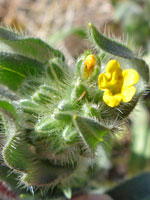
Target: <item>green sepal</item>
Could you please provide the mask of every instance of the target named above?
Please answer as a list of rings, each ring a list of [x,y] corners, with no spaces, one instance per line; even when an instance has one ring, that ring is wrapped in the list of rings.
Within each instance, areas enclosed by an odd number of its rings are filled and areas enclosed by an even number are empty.
[[[77,60],[76,67],[76,75],[79,76],[81,75],[81,70],[84,64],[83,61],[84,63],[84,56],[82,56]]]
[[[19,101],[19,107],[20,105],[19,109],[20,107],[23,111],[24,112],[30,114],[36,115],[39,114],[40,110],[40,108],[38,104],[32,100],[24,99],[23,99]]]
[[[41,91],[51,97],[51,98],[55,96],[59,96],[59,92],[60,91],[56,90],[56,88],[46,85],[41,85],[39,88]]]
[[[10,89],[14,91],[18,90],[21,85],[25,79],[36,76],[36,77],[42,73],[45,69],[44,65],[41,63],[37,61],[30,58],[25,57],[20,55],[17,55],[9,53],[2,53],[1,51],[0,56],[0,84],[2,84],[6,86]]]
[[[57,120],[52,119],[52,117],[50,116],[45,117],[44,119],[42,119],[38,122],[37,122],[35,127],[35,131],[42,136],[47,136],[51,133],[54,133],[57,129],[58,131],[59,124]]]
[[[75,110],[77,107],[76,103],[75,105],[74,102],[70,103],[70,101],[66,100],[64,100],[62,101],[58,104],[58,109],[61,111],[66,111]]]
[[[73,143],[77,142],[78,138],[78,134],[76,130],[72,127],[71,126],[67,126],[63,131],[62,136],[65,142],[65,143],[69,144],[73,144]]]
[[[99,107],[95,104],[91,104],[85,103],[87,104],[84,104],[82,108],[83,112],[83,115],[87,117],[96,117],[98,119],[100,116],[100,111]]]
[[[59,91],[52,87],[47,85],[42,85],[38,88],[41,90],[45,93],[50,96],[59,95]]]
[[[47,94],[45,94],[42,90],[38,90],[40,91],[36,91],[33,95],[32,98],[35,102],[41,104],[39,103],[44,104],[52,102],[51,101],[50,95],[49,97]]]
[[[63,54],[58,50],[55,49],[40,39],[38,38],[34,38],[26,36],[20,35],[22,34],[15,33],[5,28],[1,27],[0,28],[0,37],[1,45],[0,50],[2,51],[6,51],[11,53],[18,54],[25,56],[29,58],[32,58],[38,61],[43,63],[47,63],[48,62],[50,58],[57,57],[58,57],[63,60],[65,60],[65,58]]]
[[[38,90],[33,94],[32,99],[36,102],[40,104],[41,102],[41,104],[50,103],[55,101],[56,98],[56,101],[59,95],[59,91],[56,90],[56,89],[46,85],[43,85],[39,87],[39,90]]]
[[[92,119],[88,118],[86,118],[75,115],[73,118],[73,122],[76,128],[76,129],[87,146],[94,151],[99,143],[103,142],[103,137],[107,134],[109,130],[98,122]]]
[[[91,87],[90,97],[89,97],[93,102],[94,103],[98,104],[99,103],[103,101],[103,91],[98,88],[92,90],[92,89]]]
[[[93,73],[92,72],[91,76],[88,76],[90,77],[86,80],[89,82],[93,82],[92,81],[94,82],[98,80],[98,76],[100,73],[100,66],[96,65],[95,65]]]
[[[77,78],[78,76],[82,77],[83,80],[85,80],[84,72],[84,67],[85,67],[84,63],[86,59],[87,56],[93,53],[90,51],[85,51],[83,55],[77,60],[76,67],[76,74]],[[94,70],[88,78],[87,80],[86,78],[86,81],[93,81],[97,80],[97,78],[100,73],[100,68],[101,64],[100,60],[98,56],[94,55],[95,57],[96,65],[95,63]]]
[[[71,87],[72,87],[71,94],[70,93],[71,101],[72,102],[76,101],[79,102],[83,100],[81,99],[86,99],[84,98],[88,96],[87,92],[88,94],[86,86],[83,84],[80,78],[79,78],[76,80],[75,81]]]
[[[92,54],[93,53],[89,50],[87,50],[77,59],[76,66],[76,76],[78,77],[79,76],[83,77],[83,72],[84,64],[85,60],[88,55]]]
[[[56,110],[53,115],[53,118],[57,120],[62,120],[60,121],[68,122],[72,120],[72,113],[71,112],[67,112],[66,110],[66,112],[62,112],[58,110]]]
[[[49,63],[48,62],[47,72],[51,80],[63,81],[64,80],[66,75],[67,75],[68,68],[65,62],[64,62],[60,59],[56,58],[52,58],[54,59],[51,59]]]
[[[89,23],[90,31],[92,38],[98,47],[103,50],[107,52],[108,53],[118,56],[125,58],[133,58],[135,57],[131,50],[122,44],[109,38],[108,38],[100,33],[93,24]]]

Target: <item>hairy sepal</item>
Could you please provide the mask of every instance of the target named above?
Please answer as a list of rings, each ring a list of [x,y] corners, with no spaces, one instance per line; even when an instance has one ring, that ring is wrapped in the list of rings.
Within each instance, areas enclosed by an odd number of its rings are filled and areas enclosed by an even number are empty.
[[[92,119],[79,116],[75,115],[73,118],[73,122],[76,128],[76,129],[87,146],[94,152],[96,149],[99,142],[100,144],[103,140],[103,136],[104,137],[106,133],[107,134],[109,130],[103,125],[96,121]]]

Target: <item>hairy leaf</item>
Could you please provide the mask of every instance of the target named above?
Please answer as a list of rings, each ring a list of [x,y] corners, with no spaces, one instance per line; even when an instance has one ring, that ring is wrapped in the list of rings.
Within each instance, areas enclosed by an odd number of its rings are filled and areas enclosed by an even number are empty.
[[[98,122],[95,121],[91,119],[78,116],[74,116],[73,118],[73,122],[75,126],[81,137],[88,146],[93,150],[95,150],[98,144],[99,143],[103,141],[103,138],[106,133],[108,133],[108,129],[107,129],[102,125]]]
[[[30,77],[33,78],[33,76],[37,76],[38,75],[44,71],[44,65],[41,63],[37,61],[30,58],[24,57],[25,56],[16,55],[9,53],[0,53],[0,83],[6,86],[10,89],[14,91],[15,91],[19,88],[23,81],[24,80]]]
[[[27,174],[26,174],[22,177],[22,181],[29,184],[29,185],[36,186],[42,186],[47,185],[52,186],[62,181],[67,177],[74,171],[74,168],[71,166],[62,166],[52,165],[50,162],[46,161],[38,161],[34,164],[34,168],[33,170],[29,170]]]
[[[63,59],[61,60],[64,60],[64,56],[60,51],[53,48],[39,38],[34,38],[26,36],[20,35],[22,34],[15,33],[11,31],[6,29],[7,28],[0,27],[0,43],[1,45],[0,50],[3,51],[18,54],[31,58],[43,63],[47,63],[48,60],[53,57],[59,57]]]
[[[100,33],[96,28],[95,26],[90,23],[89,24],[89,25],[91,32],[92,37],[94,41],[97,45],[99,47],[103,50],[107,52],[108,53],[118,56],[126,58],[133,58],[135,57],[131,50],[122,44],[118,42],[111,40],[113,39],[108,38]]]

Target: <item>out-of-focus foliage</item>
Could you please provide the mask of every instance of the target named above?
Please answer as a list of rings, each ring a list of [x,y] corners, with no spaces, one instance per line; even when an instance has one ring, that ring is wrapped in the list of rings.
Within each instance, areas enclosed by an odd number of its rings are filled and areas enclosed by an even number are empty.
[[[131,128],[132,134],[131,154],[130,161],[130,167],[132,172],[135,173],[146,168],[147,168],[147,170],[150,165],[150,114],[145,104],[142,103],[138,105],[136,109],[132,114],[131,120],[132,120]]]
[[[109,195],[116,200],[149,200],[150,198],[150,186],[149,188],[150,182],[150,173],[144,173],[127,181],[121,184],[109,191],[108,192]]]
[[[72,35],[73,34],[78,36],[83,39],[87,38],[87,35],[85,30],[80,28],[70,27],[68,28],[63,28],[56,33],[51,36],[47,38],[47,41],[52,45],[56,45],[59,41],[63,40],[70,35]]]
[[[132,40],[135,46],[136,45],[138,47],[143,47],[143,49],[145,53],[149,51],[150,49],[150,10],[149,12],[150,6],[150,2],[149,0],[141,1],[130,0],[128,1],[112,1],[114,2],[113,5],[115,6],[114,17],[115,22],[119,23],[124,33],[125,33],[129,36],[129,40]]]

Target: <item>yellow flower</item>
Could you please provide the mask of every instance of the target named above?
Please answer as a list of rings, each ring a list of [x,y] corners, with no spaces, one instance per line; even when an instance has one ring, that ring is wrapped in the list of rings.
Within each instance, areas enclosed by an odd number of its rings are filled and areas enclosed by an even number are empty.
[[[118,61],[114,60],[110,60],[107,64],[106,69],[106,73],[103,73],[99,75],[98,79],[99,89],[103,91],[104,91],[103,98],[104,101],[108,106],[113,107],[118,106],[122,100],[124,102],[128,102],[132,99],[136,92],[136,88],[133,85],[137,83],[139,79],[139,74],[133,69],[126,69],[122,71],[122,70]]]
[[[96,61],[95,63],[95,56],[92,54],[91,54],[87,56],[84,63],[84,74],[83,74],[85,79],[87,80],[91,75],[93,73]]]

